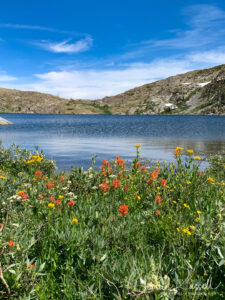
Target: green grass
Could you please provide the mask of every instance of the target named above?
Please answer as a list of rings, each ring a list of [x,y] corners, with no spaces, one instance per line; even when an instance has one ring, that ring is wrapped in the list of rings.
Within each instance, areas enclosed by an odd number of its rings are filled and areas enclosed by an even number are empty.
[[[1,255],[0,274],[0,299],[219,299],[223,299],[225,291],[224,236],[225,158],[219,155],[209,158],[210,166],[201,173],[200,169],[201,159],[178,149],[175,164],[148,162],[140,159],[140,147],[137,145],[137,155],[129,168],[119,156],[112,162],[103,161],[102,167],[98,170],[91,167],[86,171],[76,166],[70,173],[56,173],[54,162],[47,159],[44,154],[37,149],[32,153],[14,146],[9,149],[0,148],[0,251]]]

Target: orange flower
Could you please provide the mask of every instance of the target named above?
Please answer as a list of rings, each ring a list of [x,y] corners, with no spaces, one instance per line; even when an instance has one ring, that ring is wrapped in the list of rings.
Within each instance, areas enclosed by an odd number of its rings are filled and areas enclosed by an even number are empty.
[[[141,162],[137,162],[136,165],[137,170],[141,165]]]
[[[102,172],[102,176],[105,177],[107,176],[107,174],[104,170],[104,172]]]
[[[54,202],[55,200],[55,199],[52,195],[49,199],[49,201],[50,201]]]
[[[118,179],[114,179],[111,185],[113,189],[114,188],[119,188],[121,184],[119,180]]]
[[[65,177],[64,176],[60,176],[60,180],[63,181],[65,180]]]
[[[144,166],[142,166],[141,169],[142,172],[145,172],[146,171],[146,167]]]
[[[45,197],[43,195],[39,195],[39,198],[42,199]]]
[[[156,210],[156,214],[158,215],[162,214],[160,212],[160,210]]]
[[[34,268],[34,264],[30,264],[29,267],[31,269],[33,269]]]
[[[158,203],[162,201],[162,198],[158,195],[157,197],[156,195],[155,201]]]
[[[41,178],[42,174],[42,172],[38,170],[37,172],[36,170],[35,177],[37,178]]]
[[[55,185],[53,182],[50,182],[46,183],[46,188],[49,189]]]
[[[68,203],[69,206],[71,206],[75,205],[75,202],[72,200],[71,199]]]
[[[14,246],[14,242],[11,240],[6,244],[10,247]]]
[[[123,168],[125,167],[125,163],[123,159],[119,158],[119,156],[116,156],[116,159],[117,165]]]
[[[99,186],[102,191],[107,192],[108,192],[109,187],[106,182],[103,183],[99,185]]]
[[[180,155],[180,151],[175,150],[174,153],[175,156],[179,156]]]
[[[152,179],[157,179],[158,177],[158,173],[159,172],[155,171],[151,174]]]
[[[128,212],[128,206],[124,204],[125,205],[121,205],[119,210],[117,211],[119,211],[121,215],[125,216]]]
[[[161,186],[166,186],[166,181],[167,180],[163,179],[161,181]]]
[[[60,205],[61,203],[61,201],[59,199],[55,201],[55,203],[56,205]]]
[[[19,195],[21,198],[22,199],[27,199],[28,198],[28,194],[25,192],[21,191],[19,194]]]

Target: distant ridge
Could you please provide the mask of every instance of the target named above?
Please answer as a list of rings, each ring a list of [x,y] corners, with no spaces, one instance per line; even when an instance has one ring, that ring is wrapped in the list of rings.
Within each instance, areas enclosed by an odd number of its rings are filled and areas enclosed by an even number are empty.
[[[193,71],[174,76],[135,88],[114,96],[108,97],[98,100],[68,100],[48,94],[34,92],[13,90],[0,88],[0,113],[42,113],[65,114],[146,114],[225,114],[225,65],[220,65],[215,67],[207,69]]]

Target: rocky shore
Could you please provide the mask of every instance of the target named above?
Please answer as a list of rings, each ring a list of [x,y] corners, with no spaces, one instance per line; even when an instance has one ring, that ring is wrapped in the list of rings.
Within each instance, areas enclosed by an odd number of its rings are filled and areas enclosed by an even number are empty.
[[[8,125],[13,124],[13,123],[5,119],[0,117],[0,125]]]

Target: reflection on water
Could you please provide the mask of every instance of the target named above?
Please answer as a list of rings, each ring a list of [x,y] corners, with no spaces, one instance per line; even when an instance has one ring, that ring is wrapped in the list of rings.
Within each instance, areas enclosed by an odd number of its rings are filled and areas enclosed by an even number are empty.
[[[80,165],[85,168],[89,167],[92,157],[97,154],[96,164],[99,166],[103,158],[112,159],[117,155],[129,160],[135,156],[136,150],[132,145],[142,143],[141,155],[148,159],[174,161],[173,152],[175,147],[179,145],[187,149],[194,149],[196,153],[203,155],[207,154],[216,153],[224,151],[225,141],[225,117],[219,116],[103,116],[97,115],[93,116],[89,115],[27,115],[11,114],[2,116],[14,123],[15,125],[0,127],[0,138],[4,146],[8,147],[13,143],[21,145],[21,147],[33,150],[36,144],[45,152],[47,156],[57,161],[57,166],[61,169],[68,170],[72,166]]]

